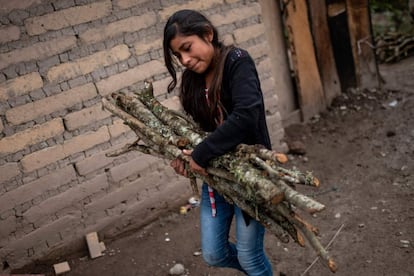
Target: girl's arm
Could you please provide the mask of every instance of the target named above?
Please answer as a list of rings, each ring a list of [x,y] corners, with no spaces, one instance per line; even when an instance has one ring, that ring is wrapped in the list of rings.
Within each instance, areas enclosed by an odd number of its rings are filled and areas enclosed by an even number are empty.
[[[260,136],[260,132],[265,132],[267,138],[267,129],[263,130],[260,123],[260,116],[264,111],[263,97],[261,92],[260,83],[254,62],[246,52],[243,56],[237,56],[234,61],[230,55],[229,79],[229,90],[225,93],[231,93],[231,106],[232,110],[225,121],[219,126],[198,145],[195,148],[192,154],[193,160],[202,167],[207,167],[209,161],[214,158],[222,155],[232,150],[241,143],[256,143],[254,137]]]

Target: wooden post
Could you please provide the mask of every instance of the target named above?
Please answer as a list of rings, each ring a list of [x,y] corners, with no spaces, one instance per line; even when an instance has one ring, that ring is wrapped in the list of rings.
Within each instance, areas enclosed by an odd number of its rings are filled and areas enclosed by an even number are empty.
[[[348,23],[349,30],[352,50],[355,67],[356,78],[358,87],[365,88],[378,87],[380,86],[378,70],[378,66],[376,61],[375,52],[373,48],[373,40],[368,0],[346,0],[346,4]]]
[[[303,121],[306,121],[315,115],[326,109],[323,88],[316,60],[315,51],[310,29],[306,0],[291,0],[286,2],[285,13],[286,11],[286,16],[285,20],[289,38],[292,61],[296,77],[296,81],[299,97],[299,102],[302,114]]]
[[[341,94],[341,87],[337,72],[335,60],[332,46],[330,33],[327,16],[326,0],[308,0],[308,4],[310,12],[312,32],[315,45],[319,71],[323,85],[326,104],[329,106],[335,97]]]

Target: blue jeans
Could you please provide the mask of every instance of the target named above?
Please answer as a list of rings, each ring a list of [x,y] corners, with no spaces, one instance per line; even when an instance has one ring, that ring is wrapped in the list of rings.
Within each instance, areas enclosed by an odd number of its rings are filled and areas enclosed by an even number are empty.
[[[263,276],[272,275],[272,267],[264,252],[263,243],[265,230],[263,226],[254,219],[250,219],[247,226],[240,208],[235,205],[229,203],[220,195],[215,190],[214,194],[216,205],[217,215],[213,218],[207,184],[203,183],[200,207],[201,242],[203,257],[206,263],[212,266],[225,267],[237,269],[251,276],[257,275]],[[236,244],[229,242],[229,234],[233,216],[235,216],[236,222]]]

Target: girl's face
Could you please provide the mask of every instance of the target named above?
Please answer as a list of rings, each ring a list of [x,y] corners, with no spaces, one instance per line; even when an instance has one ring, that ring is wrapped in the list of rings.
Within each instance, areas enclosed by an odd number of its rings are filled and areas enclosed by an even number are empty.
[[[181,64],[188,69],[195,72],[200,74],[205,73],[210,66],[214,55],[214,47],[211,42],[213,37],[213,34],[205,36],[205,41],[196,35],[186,36],[178,35],[170,41],[170,47],[173,53],[178,59]]]

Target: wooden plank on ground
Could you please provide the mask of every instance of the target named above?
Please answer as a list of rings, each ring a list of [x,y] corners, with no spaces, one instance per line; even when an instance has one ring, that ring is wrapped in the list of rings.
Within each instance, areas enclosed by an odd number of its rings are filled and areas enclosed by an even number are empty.
[[[326,109],[323,88],[317,64],[313,41],[311,34],[308,16],[308,10],[306,0],[291,0],[286,2],[285,17],[289,40],[290,47],[295,74],[300,106],[302,113],[302,119],[306,121],[315,115]]]

